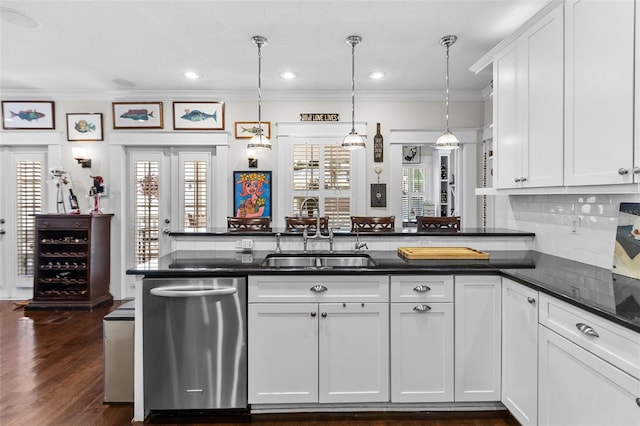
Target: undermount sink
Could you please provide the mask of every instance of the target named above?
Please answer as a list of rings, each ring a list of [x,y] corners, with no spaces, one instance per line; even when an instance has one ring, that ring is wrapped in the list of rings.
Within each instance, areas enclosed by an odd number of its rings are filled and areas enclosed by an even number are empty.
[[[377,266],[376,262],[368,254],[340,253],[325,254],[303,253],[301,254],[271,254],[266,257],[261,264],[263,266],[281,268],[296,268],[319,269],[344,268],[363,268]]]

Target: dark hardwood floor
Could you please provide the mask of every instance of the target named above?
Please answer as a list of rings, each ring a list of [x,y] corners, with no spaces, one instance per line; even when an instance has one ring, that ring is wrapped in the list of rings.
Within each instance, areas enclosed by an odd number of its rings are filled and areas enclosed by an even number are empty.
[[[130,424],[133,416],[133,404],[118,404],[108,405],[103,403],[103,349],[102,318],[118,305],[102,307],[90,311],[26,311],[19,309],[10,301],[0,301],[0,426],[40,425],[89,426],[117,426]],[[359,426],[418,425],[449,426],[459,425],[476,426],[517,426],[517,421],[505,411],[453,413],[445,412],[419,413],[356,413],[229,415],[178,415],[152,416],[144,423],[172,425],[184,424],[197,425],[212,424],[226,426],[254,423],[263,426],[282,425],[286,426],[309,425]]]

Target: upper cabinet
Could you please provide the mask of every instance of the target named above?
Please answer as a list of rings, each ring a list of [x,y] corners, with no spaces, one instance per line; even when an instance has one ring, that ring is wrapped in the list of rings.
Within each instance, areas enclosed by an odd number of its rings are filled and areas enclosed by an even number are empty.
[[[502,188],[539,187],[563,185],[562,151],[563,147],[563,13],[562,7],[557,7],[526,31],[513,43],[494,57],[494,121],[496,166],[495,187]]]
[[[585,185],[629,183],[633,181],[634,79],[634,1],[582,1],[565,2],[565,41],[566,49],[565,62],[566,66],[565,75],[565,185]]]

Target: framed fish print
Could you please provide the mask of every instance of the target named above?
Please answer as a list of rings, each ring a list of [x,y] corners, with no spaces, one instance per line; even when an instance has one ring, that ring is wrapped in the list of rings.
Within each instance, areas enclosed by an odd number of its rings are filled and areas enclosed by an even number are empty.
[[[258,130],[258,122],[235,122],[235,139],[248,139],[252,137],[257,134]],[[270,122],[260,122],[263,133],[263,136],[270,139],[271,138],[270,131]]]
[[[66,115],[67,119],[67,141],[103,141],[103,136],[102,113],[69,113]]]
[[[3,129],[18,129],[41,130],[50,130],[55,129],[54,101],[2,101]]]
[[[148,129],[163,129],[163,102],[112,102],[113,114],[113,129],[137,129],[141,128]]]
[[[173,102],[173,126],[174,130],[224,130],[224,102]]]
[[[271,201],[272,186],[271,171],[233,171],[234,193],[234,207],[233,216],[246,218],[259,217],[271,217],[272,212]]]

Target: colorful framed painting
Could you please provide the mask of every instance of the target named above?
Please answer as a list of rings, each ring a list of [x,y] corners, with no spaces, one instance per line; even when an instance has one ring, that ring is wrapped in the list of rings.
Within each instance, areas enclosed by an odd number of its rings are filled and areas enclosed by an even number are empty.
[[[244,217],[248,218],[255,217],[271,217],[272,213],[271,195],[272,195],[272,176],[271,171],[233,171],[234,198],[234,210],[233,215],[236,217]]]
[[[235,139],[247,139],[251,138],[258,133],[258,122],[235,122]],[[271,138],[270,129],[270,122],[261,122],[260,124],[263,132],[263,136],[270,139]]]
[[[163,129],[163,102],[112,102],[113,118],[113,129]]]
[[[632,203],[620,203],[614,249],[613,267],[612,272],[619,275],[630,277],[636,279],[640,279],[640,203]]]
[[[67,141],[102,141],[103,139],[102,113],[69,113],[65,116],[67,117]]]
[[[2,101],[3,129],[51,130],[55,128],[55,121],[54,102],[50,101]]]
[[[174,130],[224,130],[224,102],[173,102],[173,126]]]

